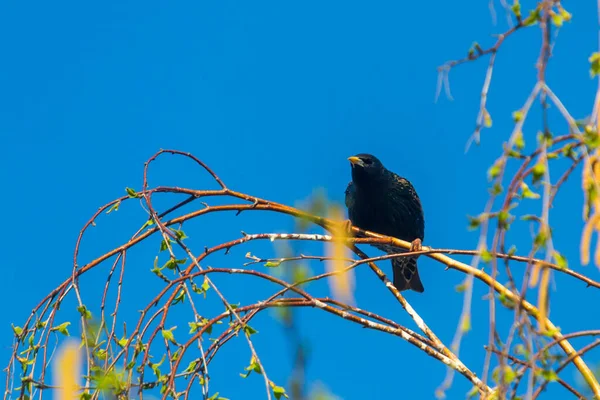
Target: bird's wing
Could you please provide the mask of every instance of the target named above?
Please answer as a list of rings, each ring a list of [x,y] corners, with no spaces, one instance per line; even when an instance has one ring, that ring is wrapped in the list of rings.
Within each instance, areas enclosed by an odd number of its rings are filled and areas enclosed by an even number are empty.
[[[394,186],[396,189],[394,195],[396,198],[396,215],[395,220],[406,227],[411,227],[407,231],[403,228],[404,234],[417,238],[424,239],[424,215],[421,203],[416,191],[412,184],[406,179],[392,172],[392,177],[399,184]]]
[[[346,190],[345,191],[345,204],[349,211],[353,207],[354,203],[354,193],[355,189],[352,180],[347,186]]]
[[[404,191],[408,192],[411,194],[413,194],[418,197],[416,194],[416,191],[411,183],[406,179],[402,177],[395,173],[392,173],[393,178],[400,186],[400,188]]]

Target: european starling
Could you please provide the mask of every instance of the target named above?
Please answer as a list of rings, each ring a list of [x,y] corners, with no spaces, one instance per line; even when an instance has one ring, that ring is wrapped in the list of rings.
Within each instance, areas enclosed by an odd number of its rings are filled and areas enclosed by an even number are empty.
[[[345,194],[345,201],[348,211],[350,222],[354,225],[362,229],[398,238],[412,243],[410,251],[418,251],[421,247],[421,242],[424,238],[424,216],[421,203],[415,189],[409,181],[386,169],[379,159],[369,154],[360,154],[347,158],[351,163],[352,181],[348,184]],[[422,294],[424,289],[418,273],[416,256],[392,259],[393,277],[393,284],[400,291],[411,289]],[[387,245],[376,245],[379,249],[388,253],[398,253],[403,251]]]

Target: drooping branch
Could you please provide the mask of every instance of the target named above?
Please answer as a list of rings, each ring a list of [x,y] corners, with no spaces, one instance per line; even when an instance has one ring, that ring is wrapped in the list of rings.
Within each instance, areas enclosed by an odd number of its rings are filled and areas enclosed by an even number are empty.
[[[179,232],[174,227],[211,213],[255,211],[280,213],[310,221],[330,231],[339,222],[311,214],[298,209],[230,190],[223,185],[220,190],[197,190],[161,187],[147,189],[109,203],[98,211],[82,231],[76,247],[77,255],[84,231],[104,212],[120,202],[139,197],[151,204],[150,195],[160,193],[183,194],[189,197],[179,204],[187,204],[202,198],[219,196],[242,200],[246,202],[212,206],[204,203],[200,209],[167,220],[163,219],[180,208],[177,204],[165,212],[150,211],[151,220],[127,242],[79,268],[76,257],[72,276],[43,299],[34,310],[18,336],[20,341],[27,337],[44,336],[44,353],[48,347],[48,339],[58,307],[64,297],[85,274],[112,257],[117,257],[110,269],[101,308],[105,308],[107,287],[116,268],[120,264],[117,302],[112,315],[117,314],[125,264],[125,256],[131,248],[157,233],[161,235],[172,261],[175,257],[173,249],[169,249],[171,240],[187,253],[189,261],[187,266],[180,267],[174,262],[176,278],[171,280],[161,273],[166,285],[143,309],[137,324],[129,334],[121,339],[116,336],[116,318],[110,329],[104,329],[109,345],[103,351],[111,355],[103,363],[105,370],[112,370],[121,359],[125,367],[141,361],[140,384],[131,383],[126,387],[137,388],[139,394],[158,385],[165,385],[164,397],[175,392],[176,380],[191,375],[201,378],[204,396],[208,396],[207,372],[209,363],[223,345],[241,331],[251,344],[249,322],[258,312],[271,307],[314,307],[354,323],[400,337],[458,372],[470,380],[483,396],[494,392],[462,363],[456,354],[447,348],[374,263],[391,258],[418,255],[430,257],[444,266],[473,276],[513,303],[518,304],[532,317],[537,318],[539,313],[536,307],[521,298],[519,294],[500,284],[483,271],[453,259],[444,254],[480,256],[481,250],[434,249],[427,246],[418,252],[396,254],[369,258],[356,245],[386,244],[409,250],[410,243],[353,227],[352,232],[365,237],[349,237],[344,239],[347,246],[358,255],[359,259],[340,260],[348,264],[343,270],[325,273],[293,283],[253,270],[230,268],[217,268],[203,269],[200,265],[202,260],[214,254],[258,240],[312,241],[331,242],[335,240],[331,235],[282,233],[244,234],[240,238],[214,246],[196,255],[184,244]],[[365,310],[340,303],[328,298],[315,297],[299,287],[308,282],[346,273],[366,263],[392,293],[425,336],[419,334],[390,320]],[[221,294],[226,311],[206,320],[200,318],[191,299],[198,286],[194,282],[203,277],[207,286],[199,292],[218,289],[207,276],[214,273],[251,275],[282,287],[267,299],[256,304],[233,308]],[[192,336],[184,343],[175,342],[165,325],[169,310],[183,294],[191,300],[197,326]],[[145,381],[143,377],[143,365],[153,365],[149,359],[151,344],[162,334],[168,355],[170,372],[155,381]],[[558,344],[587,379],[593,389],[595,379],[579,355],[557,330],[553,335]],[[226,317],[235,317],[231,324],[208,349],[204,350],[200,339]],[[200,354],[191,370],[189,366],[184,372],[177,372],[184,355],[197,342]],[[600,284],[568,268],[545,262],[548,267],[598,288]],[[93,369],[100,335],[96,333],[96,339],[86,346],[88,354],[88,370]],[[264,372],[264,366],[260,363],[257,350],[252,349],[252,360],[263,376],[268,390],[275,386]],[[532,258],[496,252],[492,257],[521,262],[531,263]],[[43,373],[39,380],[30,379],[40,387],[46,385]],[[300,298],[280,298],[288,291],[296,293]],[[87,314],[82,312],[82,328],[88,329]],[[170,342],[176,343],[177,357],[169,350]],[[150,314],[152,307],[159,304],[163,304],[155,313]],[[18,343],[9,370],[17,359]],[[317,256],[303,258],[325,260],[326,256]],[[189,393],[192,378],[187,384],[186,397]],[[50,310],[44,326],[40,324]],[[548,325],[552,330],[553,324],[547,319]],[[84,339],[87,344],[93,335]],[[102,324],[107,324],[103,313]],[[85,387],[91,388],[89,380]],[[82,300],[78,299],[81,308]]]

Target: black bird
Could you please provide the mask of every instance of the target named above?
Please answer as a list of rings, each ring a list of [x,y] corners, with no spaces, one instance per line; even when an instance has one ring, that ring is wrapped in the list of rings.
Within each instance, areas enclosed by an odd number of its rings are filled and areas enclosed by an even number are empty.
[[[379,159],[369,154],[360,154],[347,158],[351,163],[352,181],[348,184],[345,194],[345,201],[348,211],[350,221],[353,225],[362,229],[398,238],[412,243],[411,251],[417,251],[421,249],[421,242],[424,238],[424,215],[421,203],[415,189],[409,181],[386,169]],[[416,257],[403,257],[392,259],[393,275],[393,284],[400,291],[411,289],[422,294],[424,288],[419,276]],[[376,245],[379,249],[388,253],[394,253],[403,252],[400,249],[384,245]]]

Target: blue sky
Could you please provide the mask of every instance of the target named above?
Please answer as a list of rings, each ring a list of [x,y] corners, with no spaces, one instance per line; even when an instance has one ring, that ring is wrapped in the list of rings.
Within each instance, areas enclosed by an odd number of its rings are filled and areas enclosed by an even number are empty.
[[[482,212],[487,196],[486,170],[497,156],[513,125],[511,113],[522,105],[535,82],[540,33],[536,27],[507,40],[497,60],[488,107],[495,124],[483,133],[482,144],[463,152],[474,127],[487,61],[461,66],[450,74],[453,102],[443,96],[434,104],[438,64],[464,56],[474,40],[486,47],[495,41],[491,34],[506,31],[506,21],[499,2],[495,2],[499,21],[495,26],[486,1],[457,7],[453,2],[334,1],[280,2],[127,2],[81,3],[4,3],[0,9],[3,61],[0,65],[0,133],[3,152],[0,162],[0,179],[5,189],[0,199],[3,216],[2,244],[4,269],[0,293],[3,309],[0,356],[7,361],[11,342],[10,322],[21,325],[35,304],[71,273],[73,248],[80,229],[98,207],[123,194],[126,186],[141,188],[143,163],[161,147],[191,152],[211,165],[231,188],[290,205],[309,196],[315,188],[324,187],[331,199],[341,203],[349,175],[347,156],[365,151],[378,155],[387,167],[411,180],[420,194],[426,213],[426,244],[436,247],[474,249],[478,234],[466,231],[466,215]],[[312,347],[307,374],[310,385],[320,381],[343,399],[403,397],[429,399],[446,372],[442,366],[400,339],[358,327],[311,309],[300,312],[302,332]],[[597,85],[589,76],[587,57],[598,47],[596,13],[593,4],[567,4],[574,20],[561,30],[548,71],[548,83],[578,119],[589,114]],[[407,293],[407,298],[446,344],[451,342],[463,299],[454,289],[463,276],[427,259],[420,262],[425,294]],[[289,216],[249,215],[210,217],[192,223],[188,232],[195,248],[237,238],[241,229],[250,233],[292,230],[294,226]],[[598,269],[578,265],[578,248],[582,223],[579,169],[557,199],[552,219],[557,244],[572,266],[599,280]],[[102,218],[82,244],[81,265],[125,241],[145,220],[140,205],[129,201],[115,214]],[[251,357],[239,339],[221,352],[213,365],[211,387],[232,400],[262,390],[263,381],[256,376],[243,380],[238,375]],[[552,317],[564,332],[593,327],[583,306],[573,307],[573,298],[580,295],[580,305],[593,302],[596,294],[581,283],[559,276],[552,297]],[[254,340],[272,379],[284,385],[290,371],[289,350],[270,314],[265,314],[252,325],[261,332]],[[138,295],[149,294],[160,285],[149,271],[160,239],[132,251],[126,275],[132,282],[122,308],[133,316],[141,306]],[[414,328],[413,323],[367,268],[357,270],[356,304]],[[473,327],[463,348],[465,364],[480,375],[488,336],[486,289],[478,283],[474,295]],[[150,185],[213,187],[209,179],[190,163],[168,157],[153,165]],[[233,302],[265,297],[275,288],[258,284],[254,291],[249,278],[220,277],[217,281]],[[239,267],[247,250],[265,258],[276,253],[269,243],[237,249],[226,257],[215,257],[213,266]],[[90,287],[87,301],[92,310],[107,270],[107,264],[85,283]],[[509,238],[526,255],[530,236],[526,225]],[[471,385],[459,375],[447,398],[461,398]],[[533,144],[538,121],[526,124],[526,135]],[[565,391],[552,384],[546,398],[561,398]],[[326,285],[313,285],[315,295],[327,296]],[[183,336],[188,322],[174,321]],[[590,353],[585,360],[598,362],[599,354]],[[323,248],[303,245],[303,250],[318,252]],[[572,380],[573,370],[565,370],[565,379]],[[313,271],[320,272],[324,265],[312,264]]]

